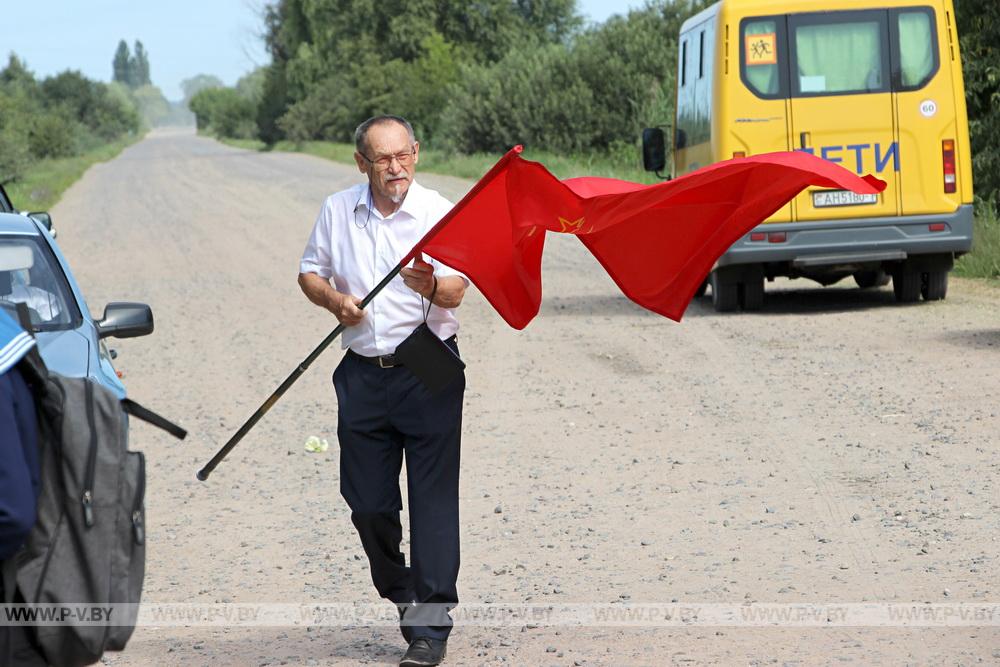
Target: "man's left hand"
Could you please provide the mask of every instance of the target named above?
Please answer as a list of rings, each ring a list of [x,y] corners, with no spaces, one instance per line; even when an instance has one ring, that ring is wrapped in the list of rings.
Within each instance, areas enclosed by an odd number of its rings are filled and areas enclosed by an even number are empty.
[[[418,258],[416,258],[412,267],[404,268],[400,271],[405,285],[425,298],[429,300],[434,286],[434,270],[432,265]]]

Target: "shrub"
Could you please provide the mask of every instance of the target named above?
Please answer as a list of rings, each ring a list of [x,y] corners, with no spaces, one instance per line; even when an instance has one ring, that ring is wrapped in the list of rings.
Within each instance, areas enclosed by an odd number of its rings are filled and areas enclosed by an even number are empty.
[[[32,160],[26,138],[12,128],[6,126],[0,129],[0,183],[7,183],[16,181],[22,176]]]
[[[357,120],[351,116],[349,109],[354,107],[355,90],[349,86],[339,77],[331,77],[318,84],[308,96],[289,107],[283,116],[276,121],[281,134],[290,140],[298,142],[313,139],[348,141],[350,124]]]
[[[32,155],[37,158],[53,158],[70,156],[76,153],[76,132],[78,128],[77,124],[59,113],[48,112],[34,116],[28,134],[28,147]]]
[[[464,68],[460,81],[448,91],[449,104],[441,123],[447,143],[457,150],[468,152],[504,150],[512,144],[521,143],[558,152],[595,150],[606,151],[619,142],[634,144],[643,126],[667,124],[672,116],[676,39],[682,19],[703,2],[652,3],[623,17],[617,16],[577,37],[571,44],[528,44],[511,52],[495,66],[476,66]]]
[[[252,138],[256,135],[255,108],[253,102],[239,94],[236,90],[227,88],[208,88],[200,91],[194,95],[189,104],[196,117],[196,124],[199,130],[209,131],[220,136],[239,138]]]

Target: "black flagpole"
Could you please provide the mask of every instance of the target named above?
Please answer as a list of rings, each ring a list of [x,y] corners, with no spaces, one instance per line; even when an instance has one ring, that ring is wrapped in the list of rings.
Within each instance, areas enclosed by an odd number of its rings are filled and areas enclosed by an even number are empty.
[[[202,481],[206,480],[212,472],[242,439],[259,421],[308,368],[345,329],[345,325],[339,324],[298,366],[257,410],[237,431],[230,439],[202,469],[198,471],[197,478]],[[392,279],[396,277],[409,259],[405,257],[382,281],[365,296],[358,307],[363,310],[381,290],[385,288]]]
[[[226,456],[308,368],[311,364],[344,330],[344,325],[338,325],[320,344],[256,411],[208,463],[197,474],[198,479],[204,481]],[[508,161],[518,158],[523,146],[517,145],[510,150],[483,176],[449,212],[436,223],[399,263],[359,304],[359,308],[364,309],[377,294],[412,260],[420,253],[420,249],[457,215],[467,202],[471,201],[493,178],[503,170]]]

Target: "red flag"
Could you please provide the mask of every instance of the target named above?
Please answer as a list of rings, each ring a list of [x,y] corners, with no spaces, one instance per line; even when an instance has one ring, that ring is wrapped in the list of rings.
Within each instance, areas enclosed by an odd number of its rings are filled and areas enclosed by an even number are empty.
[[[538,312],[541,299],[541,257],[546,231],[576,234],[628,297],[640,305],[678,322],[698,287],[718,259],[735,241],[783,206],[808,185],[847,190],[868,194],[881,192],[886,184],[873,176],[860,177],[835,164],[803,152],[774,153],[719,162],[663,184],[645,185],[605,178],[585,177],[559,181],[543,165],[520,158],[521,146],[510,150],[443,219],[436,224],[402,261],[406,265],[420,251],[466,274],[509,325],[522,330]]]

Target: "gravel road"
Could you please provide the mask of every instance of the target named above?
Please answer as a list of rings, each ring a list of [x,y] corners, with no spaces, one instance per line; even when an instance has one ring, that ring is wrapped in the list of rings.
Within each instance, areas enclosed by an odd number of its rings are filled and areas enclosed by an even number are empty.
[[[462,478],[463,565],[458,586],[463,603],[671,603],[701,605],[760,603],[989,603],[998,601],[1000,290],[955,278],[944,302],[899,307],[888,288],[868,291],[787,281],[770,285],[762,313],[718,316],[706,300],[694,301],[681,325],[642,310],[624,298],[575,238],[550,236],[545,258],[543,311],[524,332],[511,331],[472,289],[461,309],[463,354],[469,366]],[[110,300],[141,300],[153,305],[157,329],[151,337],[111,342],[132,397],[186,426],[192,434],[182,444],[137,422],[132,445],[148,453],[148,560],[144,601],[218,603],[377,603],[361,549],[338,491],[335,402],[329,376],[341,356],[338,344],[320,359],[204,484],[194,474],[336,323],[305,300],[296,284],[297,262],[323,197],[359,180],[357,170],[304,155],[240,151],[181,130],[158,130],[111,162],[94,166],[52,210],[60,240],[95,315]],[[452,635],[447,664],[578,665],[749,664],[996,664],[1000,659],[1000,618],[990,626],[926,627],[663,627],[555,626],[459,627]],[[395,664],[404,647],[394,627],[140,627],[125,652],[104,658],[111,665],[310,665]],[[457,201],[470,182],[418,173],[418,179]],[[308,435],[330,439],[325,455],[303,451]]]

